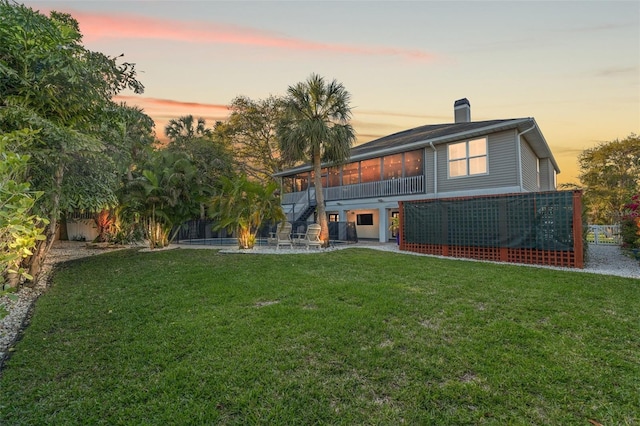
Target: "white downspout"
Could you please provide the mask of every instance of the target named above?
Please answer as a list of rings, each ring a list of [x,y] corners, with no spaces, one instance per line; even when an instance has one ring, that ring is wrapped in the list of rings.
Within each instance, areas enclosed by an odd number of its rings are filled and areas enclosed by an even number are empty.
[[[521,148],[521,135],[522,135],[532,130],[536,127],[536,123],[533,126],[517,134],[516,143],[517,141],[517,146],[518,166],[519,184],[521,192],[525,192],[523,185],[522,163]]]
[[[437,188],[437,151],[435,147],[434,146],[433,142],[429,142],[434,154],[433,155],[434,176],[434,196],[436,196],[438,191]]]

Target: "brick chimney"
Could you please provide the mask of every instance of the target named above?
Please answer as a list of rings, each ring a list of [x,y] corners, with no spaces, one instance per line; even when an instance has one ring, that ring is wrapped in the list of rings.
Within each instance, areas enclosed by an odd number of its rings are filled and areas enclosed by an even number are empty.
[[[470,104],[468,99],[464,98],[455,101],[454,106],[454,115],[455,123],[462,123],[471,122],[470,111]]]

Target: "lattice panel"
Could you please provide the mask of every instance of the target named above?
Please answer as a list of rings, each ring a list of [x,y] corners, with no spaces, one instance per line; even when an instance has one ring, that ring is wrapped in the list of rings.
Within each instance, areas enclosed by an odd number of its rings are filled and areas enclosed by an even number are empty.
[[[400,203],[401,239],[400,249],[427,254],[507,262],[583,268],[583,245],[580,191],[554,191],[548,192],[413,201]]]

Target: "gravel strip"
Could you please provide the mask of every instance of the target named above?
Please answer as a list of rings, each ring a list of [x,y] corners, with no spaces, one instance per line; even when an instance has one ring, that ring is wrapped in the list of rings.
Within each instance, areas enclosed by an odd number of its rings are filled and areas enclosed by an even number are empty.
[[[610,275],[632,278],[640,279],[640,261],[624,255],[619,246],[597,245],[589,244],[586,266],[582,271],[599,274]]]
[[[46,291],[53,266],[58,263],[74,259],[96,255],[110,250],[87,248],[86,243],[78,242],[57,241],[54,245],[46,260],[41,274],[34,287],[23,287],[16,293],[8,294],[0,297],[0,307],[4,308],[8,313],[0,322],[0,370],[8,355],[13,351],[13,346],[27,322],[34,303],[40,295]],[[618,246],[590,245],[588,249],[588,257],[585,269],[579,269],[526,265],[537,267],[617,276],[640,279],[640,262],[624,256]],[[352,248],[368,248],[411,255],[428,256],[416,253],[399,250],[396,244],[364,243],[333,246],[325,249],[283,248],[277,250],[273,247],[257,247],[251,250],[241,250],[234,248],[215,246],[209,246],[171,245],[168,249],[182,248],[187,249],[221,249],[221,253],[246,254],[310,254]],[[457,259],[463,261],[476,261],[471,259]],[[445,259],[454,259],[449,256]]]

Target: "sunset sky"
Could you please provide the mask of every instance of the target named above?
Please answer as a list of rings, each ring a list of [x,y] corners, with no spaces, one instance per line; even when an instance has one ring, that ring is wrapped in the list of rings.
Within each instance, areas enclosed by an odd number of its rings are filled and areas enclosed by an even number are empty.
[[[312,72],[341,82],[352,95],[353,121],[359,143],[421,125],[453,122],[453,101],[465,97],[470,100],[472,120],[535,117],[561,169],[558,182],[577,182],[577,154],[601,142],[640,132],[640,1],[490,2],[412,2],[334,1],[330,2],[160,1],[27,1],[23,3],[37,10],[67,12],[79,21],[86,48],[114,56],[124,53],[124,60],[135,63],[146,92],[142,96],[124,92],[120,99],[143,108],[156,122],[156,133],[161,136],[167,120],[189,114],[206,119],[209,126],[226,118],[230,101],[239,94],[255,99],[285,94],[288,86],[307,79]]]

